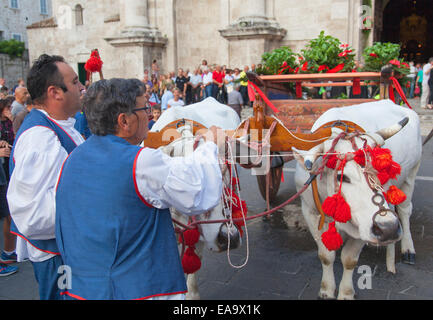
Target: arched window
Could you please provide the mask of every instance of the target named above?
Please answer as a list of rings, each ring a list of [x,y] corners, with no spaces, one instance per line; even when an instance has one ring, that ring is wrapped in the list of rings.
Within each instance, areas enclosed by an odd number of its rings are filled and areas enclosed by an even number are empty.
[[[76,25],[83,25],[83,9],[81,5],[77,4],[75,7],[75,15]]]

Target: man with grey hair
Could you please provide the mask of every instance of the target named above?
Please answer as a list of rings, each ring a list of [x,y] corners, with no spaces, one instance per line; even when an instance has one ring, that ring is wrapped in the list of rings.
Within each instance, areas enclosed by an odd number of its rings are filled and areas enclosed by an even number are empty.
[[[24,87],[18,87],[15,91],[15,100],[12,104],[11,109],[12,116],[14,119],[17,115],[17,114],[26,109],[28,103],[31,102],[31,98],[28,89]]]
[[[240,84],[239,83],[235,83],[232,91],[228,93],[228,105],[234,109],[241,118],[241,111],[242,107],[244,104],[243,98],[240,92],[239,93],[240,88]]]
[[[72,288],[65,292],[66,297],[74,299],[109,300],[184,299],[187,288],[169,208],[173,207],[181,213],[192,216],[209,211],[219,203],[222,191],[222,179],[217,157],[218,153],[216,142],[217,128],[212,126],[204,136],[206,142],[198,147],[191,156],[171,158],[159,149],[143,148],[137,146],[148,136],[148,118],[150,109],[146,106],[145,89],[139,80],[112,79],[99,81],[90,87],[84,100],[84,109],[93,135],[73,152],[65,162],[57,184],[56,201],[56,232],[59,249],[66,265],[72,269]],[[83,260],[83,251],[92,253]]]

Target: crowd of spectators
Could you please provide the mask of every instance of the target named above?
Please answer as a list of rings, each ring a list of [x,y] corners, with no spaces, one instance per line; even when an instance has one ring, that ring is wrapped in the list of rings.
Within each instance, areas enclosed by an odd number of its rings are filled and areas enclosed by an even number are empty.
[[[154,60],[150,71],[145,69],[142,82],[146,84],[148,99],[151,105],[159,105],[162,112],[174,106],[184,106],[197,103],[211,96],[221,103],[231,105],[239,114],[243,106],[250,106],[247,87],[246,72],[255,70],[255,65],[249,66],[244,66],[243,69],[237,68],[231,69],[224,65],[209,65],[207,61],[203,60],[201,64],[192,70],[188,69],[178,68],[177,73],[173,71],[166,74],[161,74],[157,61]]]

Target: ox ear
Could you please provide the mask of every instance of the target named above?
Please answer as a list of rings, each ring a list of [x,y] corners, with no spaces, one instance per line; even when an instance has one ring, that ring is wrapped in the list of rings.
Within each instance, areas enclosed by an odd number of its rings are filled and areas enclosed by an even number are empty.
[[[305,151],[296,149],[297,148],[292,147],[293,154],[296,160],[302,165],[304,169],[310,172],[312,171],[316,160],[319,156],[323,153],[324,147],[323,143],[309,150]]]

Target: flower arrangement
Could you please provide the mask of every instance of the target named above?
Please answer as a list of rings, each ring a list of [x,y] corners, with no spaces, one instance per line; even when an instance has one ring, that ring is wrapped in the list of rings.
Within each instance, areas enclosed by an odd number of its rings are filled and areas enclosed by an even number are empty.
[[[298,67],[297,62],[297,56],[288,46],[283,46],[270,52],[265,52],[262,56],[262,68],[257,70],[258,74],[270,75],[277,74],[286,74],[295,73],[295,69]]]
[[[311,40],[308,44],[305,49],[301,50],[301,54],[299,62],[301,66],[300,73],[328,73],[347,72],[351,72],[355,66],[354,56],[355,58],[354,50],[347,44],[342,44],[339,39],[325,34],[322,30],[320,34],[316,39]]]
[[[388,64],[392,66],[395,74],[400,77],[403,78],[408,75],[410,71],[410,67],[403,59],[399,58],[401,48],[399,44],[387,43],[376,42],[371,46],[367,47],[364,51],[363,55],[365,59],[365,65],[362,71],[367,71],[380,72],[383,66],[388,65]]]

